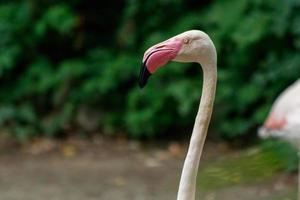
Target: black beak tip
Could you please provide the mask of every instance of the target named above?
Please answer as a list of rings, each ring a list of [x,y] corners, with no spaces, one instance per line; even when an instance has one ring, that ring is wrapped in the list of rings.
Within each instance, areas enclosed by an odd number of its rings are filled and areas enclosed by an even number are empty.
[[[147,83],[147,81],[151,75],[151,74],[147,68],[145,64],[146,63],[142,63],[139,77],[139,86],[140,88],[144,88]]]
[[[139,86],[141,89],[145,87],[146,83],[144,83],[140,81],[139,82]]]

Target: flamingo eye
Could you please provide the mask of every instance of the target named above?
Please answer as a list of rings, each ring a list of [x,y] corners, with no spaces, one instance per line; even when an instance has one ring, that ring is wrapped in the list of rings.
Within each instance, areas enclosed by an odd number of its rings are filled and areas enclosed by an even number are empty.
[[[185,43],[183,44],[188,44],[190,42],[188,38],[184,38],[183,42]]]

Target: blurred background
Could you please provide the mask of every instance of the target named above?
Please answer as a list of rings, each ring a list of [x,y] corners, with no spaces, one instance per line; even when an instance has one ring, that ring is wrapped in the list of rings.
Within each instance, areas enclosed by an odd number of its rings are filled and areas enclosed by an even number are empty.
[[[195,64],[170,63],[149,80],[147,87],[141,90],[136,86],[143,52],[153,44],[190,29],[201,29],[210,35],[218,51],[218,88],[213,116],[199,172],[198,183],[198,199],[249,199],[280,200],[296,199],[297,183],[297,158],[295,149],[283,141],[273,140],[261,141],[257,136],[257,129],[264,121],[274,100],[282,90],[299,78],[300,70],[300,2],[296,0],[279,1],[267,0],[202,0],[155,0],[149,1],[127,0],[94,1],[74,0],[50,0],[46,1],[32,0],[0,0],[0,186],[1,200],[73,199],[124,199],[151,200],[175,199],[183,161],[199,101],[202,75],[201,68]]]

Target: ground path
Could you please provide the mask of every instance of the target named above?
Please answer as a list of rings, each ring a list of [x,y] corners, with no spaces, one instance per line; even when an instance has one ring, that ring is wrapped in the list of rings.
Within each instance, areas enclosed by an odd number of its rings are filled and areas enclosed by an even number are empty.
[[[137,142],[129,142],[122,139],[114,140],[98,138],[88,142],[81,140],[71,140],[63,143],[46,140],[38,140],[28,145],[24,145],[17,150],[10,144],[1,144],[0,153],[0,200],[119,200],[174,200],[176,196],[177,185],[179,180],[179,176],[186,145],[175,143],[170,143],[158,145],[142,145]],[[242,183],[219,187],[206,189],[197,196],[202,196],[204,200],[276,200],[295,200],[295,189],[296,179],[294,174],[279,172],[259,182]],[[204,153],[205,157],[203,164],[208,169],[210,164],[221,158],[220,152],[225,150],[221,145],[207,143]],[[223,157],[232,153],[223,153]]]

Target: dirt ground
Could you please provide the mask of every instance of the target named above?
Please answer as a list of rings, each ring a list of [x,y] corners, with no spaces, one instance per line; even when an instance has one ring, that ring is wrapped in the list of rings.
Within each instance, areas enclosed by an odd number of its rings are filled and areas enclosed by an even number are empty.
[[[137,142],[120,139],[115,140],[110,139],[96,138],[88,141],[77,139],[60,142],[43,139],[39,139],[24,145],[18,145],[12,142],[0,142],[0,200],[84,200],[165,200],[176,199],[176,192],[185,152],[187,145],[173,142],[158,145],[148,144],[141,144]],[[209,200],[252,200],[256,199],[273,200],[290,200],[295,199],[296,187],[296,178],[295,174],[278,173],[271,178],[261,183],[236,185],[217,189],[213,191],[205,191],[198,193],[198,199]],[[204,153],[204,163],[217,158],[224,149],[221,145],[207,143]]]

